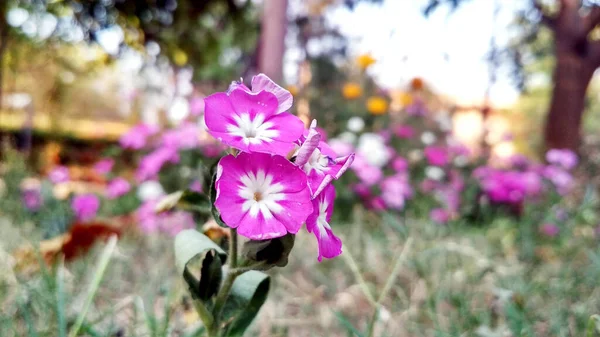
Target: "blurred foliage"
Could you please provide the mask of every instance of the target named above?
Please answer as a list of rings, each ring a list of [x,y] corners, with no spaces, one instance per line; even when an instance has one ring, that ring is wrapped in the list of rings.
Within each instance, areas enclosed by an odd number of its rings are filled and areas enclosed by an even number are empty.
[[[148,0],[122,1],[102,0],[82,1],[12,0],[6,11],[22,21],[14,25],[14,37],[42,45],[85,41],[103,44],[103,36],[108,32],[113,32],[113,38],[118,38],[119,50],[111,56],[117,57],[124,51],[125,47],[144,52],[149,43],[156,43],[160,49],[160,53],[168,58],[174,64],[180,66],[191,65],[197,68],[196,76],[200,79],[217,80],[222,81],[242,72],[252,51],[256,49],[256,43],[259,31],[258,14],[251,1],[207,0],[202,1]]]

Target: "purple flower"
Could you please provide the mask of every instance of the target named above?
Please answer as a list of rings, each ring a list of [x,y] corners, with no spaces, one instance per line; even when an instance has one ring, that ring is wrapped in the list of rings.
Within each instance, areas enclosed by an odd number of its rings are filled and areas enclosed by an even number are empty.
[[[95,217],[100,206],[100,202],[98,198],[93,194],[81,194],[83,195],[78,195],[73,198],[71,205],[72,210],[73,210],[78,221],[89,221]]]
[[[560,231],[560,229],[557,225],[550,223],[546,223],[542,225],[541,225],[539,229],[540,233],[548,237],[554,237],[558,235]]]
[[[110,172],[113,168],[114,164],[115,163],[113,159],[109,158],[105,158],[97,162],[94,166],[94,170],[99,174],[104,175],[110,173]]]
[[[108,185],[106,191],[106,195],[108,199],[115,199],[129,192],[131,188],[130,183],[126,180],[122,178],[119,177],[112,180]]]
[[[254,240],[262,240],[280,237],[290,233],[295,234],[313,211],[310,192],[305,173],[299,168],[282,156],[257,153],[241,153],[236,157],[230,155],[223,157],[218,164],[216,180],[216,188],[217,192],[215,204],[220,213],[223,220],[229,227],[237,228],[239,234]]]
[[[556,188],[557,192],[561,195],[566,195],[571,191],[574,186],[574,179],[572,175],[564,169],[556,166],[551,165],[546,167],[545,166],[543,173],[546,178],[551,181]]]
[[[158,127],[145,124],[138,124],[130,129],[128,132],[121,136],[119,142],[122,148],[137,150],[141,149],[146,146],[147,141],[149,137],[155,134],[159,131]]]
[[[69,170],[67,167],[63,166],[57,166],[51,171],[50,172],[48,176],[49,180],[53,183],[56,184],[64,182],[69,181],[70,177],[69,174]]]
[[[328,258],[334,258],[342,253],[342,241],[336,236],[335,236],[329,224],[333,211],[333,207],[336,194],[335,192],[335,188],[331,183],[312,201],[313,209],[313,213],[309,215],[306,221],[306,227],[309,232],[314,234],[317,240],[319,249],[318,260],[321,261],[323,257]]]
[[[577,166],[578,162],[578,158],[576,154],[572,151],[567,149],[550,149],[546,154],[546,159],[548,163],[560,166],[566,170],[570,170]]]
[[[447,151],[443,148],[434,146],[429,146],[424,149],[424,154],[430,165],[437,166],[445,166],[449,160]]]
[[[203,189],[203,187],[200,181],[199,180],[195,180],[190,184],[189,188],[190,190],[195,192],[202,193]]]
[[[302,136],[304,129],[303,123],[297,116],[284,112],[279,112],[277,97],[270,92],[262,91],[257,94],[252,94],[240,89],[234,89],[229,95],[225,93],[217,93],[205,98],[205,122],[209,133],[218,140],[225,144],[245,152],[260,152],[285,156],[296,147],[294,143]]]

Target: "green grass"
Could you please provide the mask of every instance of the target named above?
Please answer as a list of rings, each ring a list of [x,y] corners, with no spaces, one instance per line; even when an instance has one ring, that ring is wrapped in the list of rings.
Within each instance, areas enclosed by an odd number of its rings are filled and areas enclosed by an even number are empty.
[[[543,239],[531,228],[532,220],[521,221],[501,218],[478,227],[457,223],[444,227],[423,221],[392,216],[375,217],[358,209],[352,215],[353,223],[332,225],[344,241],[345,256],[318,263],[316,243],[312,235],[302,232],[298,237],[288,266],[271,272],[274,276],[270,297],[247,336],[586,336],[599,336],[593,316],[600,312],[600,248],[589,224],[576,217],[566,223],[564,230],[568,235],[553,239]],[[0,258],[0,336],[75,336],[120,336],[202,336],[202,327],[184,320],[187,294],[173,264],[172,239],[165,236],[128,235],[119,241],[110,261],[101,258],[106,245],[99,245],[86,256],[73,262],[42,269],[36,273],[21,274],[13,270],[10,252],[16,246],[38,236],[26,234],[33,229],[8,222],[3,218]]]

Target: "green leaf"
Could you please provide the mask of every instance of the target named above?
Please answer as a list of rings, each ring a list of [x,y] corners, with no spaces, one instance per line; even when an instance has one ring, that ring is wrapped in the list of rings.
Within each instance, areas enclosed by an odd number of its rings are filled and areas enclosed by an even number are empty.
[[[158,213],[172,210],[176,208],[186,211],[204,214],[209,214],[211,211],[211,206],[209,198],[205,195],[200,193],[189,190],[184,191],[178,191],[170,194],[162,198],[157,205],[155,211]]]
[[[224,328],[223,336],[230,337],[238,337],[242,336],[258,313],[267,298],[270,286],[270,276],[262,272],[252,270],[238,276],[235,280],[223,310],[223,321],[228,322]]]
[[[364,337],[364,335],[355,327],[354,326],[341,312],[334,311],[335,316],[346,329],[348,332],[358,337]]]
[[[175,249],[176,265],[189,287],[193,295],[197,298],[204,301],[209,299],[218,291],[222,278],[222,271],[221,267],[225,263],[226,255],[222,248],[212,241],[206,236],[192,229],[188,229],[180,232],[175,239]],[[199,273],[195,273],[190,269],[192,263],[199,263]]]
[[[214,173],[211,180],[209,195],[210,199],[211,207],[211,212],[216,222],[222,227],[228,227],[223,221],[221,218],[219,210],[217,209],[215,205],[216,197],[216,188],[215,186],[217,173]]]
[[[288,261],[288,257],[294,245],[295,235],[291,234],[288,234],[282,237],[266,240],[252,240],[245,242],[242,249],[242,253],[246,259],[257,262],[265,262],[274,266],[282,267],[287,265]]]

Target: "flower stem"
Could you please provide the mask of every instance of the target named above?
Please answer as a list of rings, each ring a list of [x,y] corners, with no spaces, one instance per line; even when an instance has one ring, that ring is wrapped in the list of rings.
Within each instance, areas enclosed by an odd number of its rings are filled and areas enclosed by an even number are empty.
[[[238,238],[236,229],[232,228],[231,232],[229,248],[229,272],[226,277],[221,288],[216,296],[212,313],[213,320],[211,325],[209,326],[208,331],[209,336],[217,336],[221,317],[221,313],[235,280],[239,275],[247,270],[243,268],[236,269],[237,263],[237,258]]]
[[[204,325],[210,332],[210,329],[213,324],[213,317],[209,310],[206,307],[201,301],[197,299],[193,299],[193,303],[196,310],[196,311],[204,324]]]
[[[237,267],[237,258],[238,238],[237,231],[235,228],[231,228],[231,232],[229,250],[229,265],[230,269]]]

